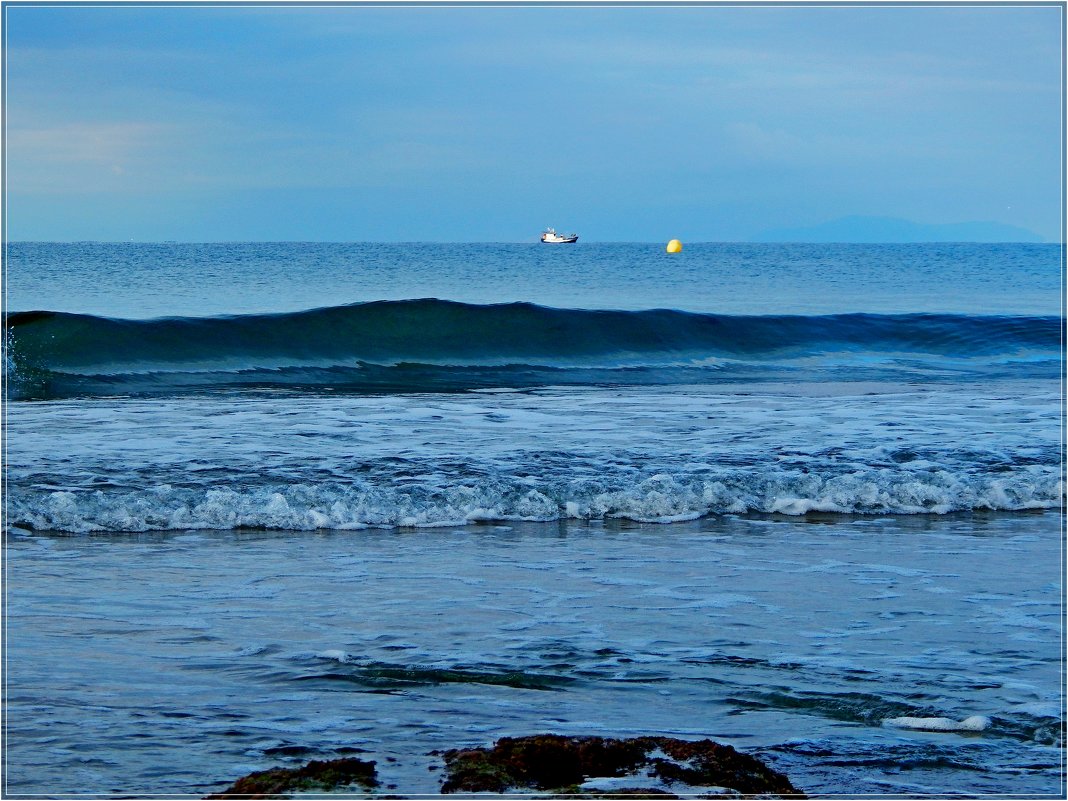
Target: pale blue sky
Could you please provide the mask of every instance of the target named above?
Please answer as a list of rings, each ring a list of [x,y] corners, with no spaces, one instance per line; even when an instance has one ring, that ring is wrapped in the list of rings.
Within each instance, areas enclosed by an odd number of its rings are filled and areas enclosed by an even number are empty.
[[[580,232],[585,240],[746,240],[764,229],[812,225],[846,215],[894,216],[931,224],[983,220],[1020,226],[1057,241],[1061,215],[1060,8],[1054,6],[974,7],[257,7],[79,7],[8,5],[6,13],[8,239],[57,240],[361,240],[526,241],[547,224]]]

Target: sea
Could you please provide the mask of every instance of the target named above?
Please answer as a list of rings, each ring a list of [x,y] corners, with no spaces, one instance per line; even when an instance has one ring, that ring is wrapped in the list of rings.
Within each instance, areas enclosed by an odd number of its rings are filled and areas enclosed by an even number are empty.
[[[253,771],[351,755],[376,760],[381,795],[434,796],[441,791],[441,749],[491,745],[498,737],[537,734],[711,738],[760,757],[813,797],[1064,798],[1065,495],[1063,246],[1052,244],[687,244],[673,255],[660,243],[579,243],[572,245],[379,243],[7,243],[4,268],[4,796],[9,798],[202,797]]]

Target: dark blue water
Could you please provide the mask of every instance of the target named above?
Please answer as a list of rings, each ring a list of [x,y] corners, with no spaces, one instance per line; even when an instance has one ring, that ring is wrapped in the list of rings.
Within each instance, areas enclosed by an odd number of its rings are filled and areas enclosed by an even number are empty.
[[[429,299],[364,303],[280,314],[126,320],[58,312],[14,312],[7,317],[11,395],[19,399],[121,394],[169,394],[225,388],[315,388],[351,392],[432,391],[555,385],[715,384],[731,381],[889,379],[921,378],[939,368],[971,376],[1056,377],[1060,372],[1061,317],[924,314],[902,315],[719,315],[665,310],[627,311],[555,309],[523,303],[476,305]]]
[[[1062,551],[1064,489],[1062,248],[1048,245],[690,245],[671,257],[658,245],[10,244],[5,265],[7,784],[17,794],[201,794],[247,771],[364,747],[404,793],[434,793],[428,750],[540,732],[709,736],[758,751],[813,794],[1062,795]]]

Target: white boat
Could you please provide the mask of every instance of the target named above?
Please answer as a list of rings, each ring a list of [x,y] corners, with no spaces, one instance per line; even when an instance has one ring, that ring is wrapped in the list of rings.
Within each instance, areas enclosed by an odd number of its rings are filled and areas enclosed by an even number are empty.
[[[545,230],[541,235],[541,243],[572,243],[576,242],[578,238],[578,234],[558,234],[555,229],[550,227]]]

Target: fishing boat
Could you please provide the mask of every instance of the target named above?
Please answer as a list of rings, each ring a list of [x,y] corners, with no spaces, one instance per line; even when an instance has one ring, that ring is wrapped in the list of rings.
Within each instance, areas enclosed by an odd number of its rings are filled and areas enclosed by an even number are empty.
[[[555,229],[550,227],[545,230],[541,235],[541,243],[572,243],[576,242],[578,238],[578,234],[561,234],[556,232]]]

